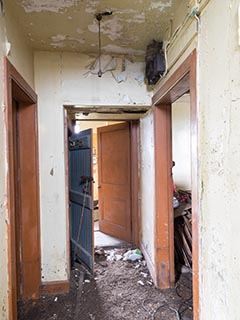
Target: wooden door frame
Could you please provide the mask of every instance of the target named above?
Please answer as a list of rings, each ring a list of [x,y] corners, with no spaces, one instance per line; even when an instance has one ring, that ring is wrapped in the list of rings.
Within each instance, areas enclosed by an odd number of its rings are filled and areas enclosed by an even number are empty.
[[[134,120],[130,121],[126,120],[126,121],[130,122],[130,135],[131,151],[130,149],[131,157],[131,200],[132,222],[132,242],[133,246],[138,247],[139,245],[139,190],[140,183],[139,180],[139,157],[140,135],[140,124],[139,120]],[[70,272],[70,219],[69,196],[69,173],[68,164],[69,166],[68,157],[68,128],[70,124],[67,112],[70,106],[64,106],[64,124],[65,130],[64,134],[65,138],[65,172],[66,190],[67,212],[67,237],[68,241],[67,245],[68,251],[68,272]],[[106,121],[120,121],[113,118]],[[103,121],[102,119],[99,121]]]
[[[36,214],[33,219],[36,232],[37,243],[34,246],[38,249],[33,252],[34,266],[34,272],[28,270],[27,264],[21,267],[24,274],[29,274],[26,282],[23,281],[23,290],[25,293],[25,297],[29,295],[33,298],[39,297],[41,280],[41,266],[40,243],[40,211],[39,200],[38,149],[37,114],[37,95],[9,61],[6,57],[3,58],[4,70],[4,99],[5,109],[4,113],[6,128],[7,156],[8,173],[7,174],[7,199],[8,217],[9,221],[8,226],[8,256],[9,296],[9,320],[17,320],[17,302],[16,255],[16,245],[15,230],[16,226],[15,219],[15,188],[16,178],[14,172],[14,165],[13,154],[15,153],[14,146],[14,140],[13,119],[14,111],[12,102],[14,98],[19,104],[20,109],[26,110],[29,107],[34,118],[34,122],[31,127],[31,134],[33,134],[33,149],[31,162],[34,162],[34,168],[37,168],[36,176],[32,180],[35,186],[34,192],[36,201],[34,202],[34,206]],[[23,136],[19,141],[20,149],[26,147],[27,141],[26,129]],[[22,181],[22,187],[26,193],[26,182]],[[25,250],[27,253],[26,242],[22,242]],[[23,169],[23,180],[27,176]],[[28,112],[24,114],[29,114]]]
[[[193,240],[192,244],[193,258],[193,290],[194,320],[199,320],[199,254],[198,231],[198,191],[197,142],[197,98],[196,75],[196,61],[197,57],[195,49],[166,82],[161,86],[153,97],[154,126],[155,148],[155,175],[156,179],[155,188],[155,202],[156,206],[155,219],[155,263],[156,285],[163,289],[173,287],[175,282],[174,267],[174,222],[172,198],[173,197],[171,171],[172,165],[172,146],[171,109],[171,104],[184,94],[190,92],[191,136],[191,154],[192,194],[192,226]]]

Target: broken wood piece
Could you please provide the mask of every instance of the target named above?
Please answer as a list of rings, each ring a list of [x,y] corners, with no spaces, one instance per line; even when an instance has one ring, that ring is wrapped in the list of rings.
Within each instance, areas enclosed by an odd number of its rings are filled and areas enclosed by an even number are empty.
[[[80,272],[78,286],[78,290],[76,299],[76,303],[74,315],[74,320],[79,320],[80,318],[80,306],[82,291],[84,276],[84,274],[81,270]]]

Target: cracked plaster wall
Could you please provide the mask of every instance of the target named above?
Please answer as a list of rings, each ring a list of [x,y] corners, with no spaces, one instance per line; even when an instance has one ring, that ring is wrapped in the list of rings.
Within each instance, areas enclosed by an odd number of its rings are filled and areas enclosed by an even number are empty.
[[[197,179],[198,189],[199,230],[200,270],[200,320],[211,320],[215,318],[219,320],[239,320],[238,302],[240,293],[239,285],[240,281],[240,261],[239,234],[240,217],[239,213],[240,175],[239,161],[240,157],[240,83],[239,79],[240,69],[240,48],[238,44],[238,14],[239,0],[224,1],[211,0],[201,14],[198,34],[195,20],[190,21],[171,47],[168,53],[169,65],[174,64],[169,74],[170,76],[193,49],[197,48],[198,60],[197,64],[198,72],[197,78],[198,94],[197,108],[198,122],[198,175]],[[161,84],[166,82],[167,78]]]
[[[102,105],[151,105],[151,92],[147,91],[143,82],[144,68],[144,63],[125,61],[125,71],[122,70],[122,58],[117,58],[113,74],[109,71],[103,74],[101,79],[95,74],[89,73],[89,66],[93,64],[96,58],[84,54],[66,53],[35,52],[35,79],[36,89],[39,96],[39,112],[38,116],[39,126],[40,179],[41,219],[42,273],[43,281],[54,281],[67,279],[67,265],[68,261],[67,242],[67,215],[65,171],[64,158],[65,154],[64,139],[64,115],[63,104]],[[119,84],[116,80],[121,72],[123,81]]]
[[[0,147],[0,194],[0,320],[8,320],[8,312],[9,308],[8,303],[8,262],[7,229],[8,221],[7,202],[6,177],[7,173],[6,154],[6,131],[4,119],[5,107],[4,108],[3,85],[3,66],[2,59],[4,56],[8,56],[8,58],[31,85],[33,85],[33,63],[32,52],[25,44],[25,39],[22,38],[19,28],[20,27],[16,25],[14,16],[9,12],[6,1],[4,2],[5,12],[5,16],[0,15],[0,78]]]
[[[199,100],[198,104],[199,110],[199,157],[201,193],[200,198],[200,244],[201,252],[200,264],[201,286],[201,319],[208,320],[214,319],[223,320],[228,319],[239,320],[240,272],[239,227],[240,223],[239,206],[240,182],[240,168],[239,164],[240,154],[240,76],[240,48],[238,44],[238,11],[239,1],[222,1],[212,0],[202,15],[199,39]]]
[[[1,62],[0,67],[0,102],[1,106],[0,119],[0,146],[1,144],[0,153],[0,211],[0,274],[0,319],[6,320],[8,315],[8,292],[7,294],[8,286],[8,280],[7,265],[8,261],[7,248],[7,226],[6,222],[7,218],[6,195],[6,153],[5,130],[4,117],[3,94],[3,66]],[[6,44],[5,23],[4,19],[0,16],[0,59],[6,54]]]

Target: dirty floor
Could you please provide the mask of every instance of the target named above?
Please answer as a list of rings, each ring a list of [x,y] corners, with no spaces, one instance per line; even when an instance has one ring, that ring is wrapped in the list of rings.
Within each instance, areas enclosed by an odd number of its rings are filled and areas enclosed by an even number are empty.
[[[25,320],[124,320],[149,320],[189,320],[193,319],[192,308],[191,273],[181,274],[175,288],[169,290],[161,291],[155,288],[151,279],[144,260],[135,262],[126,261],[122,261],[121,257],[126,250],[122,249],[115,249],[117,250],[106,251],[106,257],[102,256],[96,257],[94,278],[79,264],[76,262],[71,274],[70,290],[69,294],[56,296],[44,297],[36,301],[20,302],[18,308],[19,313],[18,320]]]

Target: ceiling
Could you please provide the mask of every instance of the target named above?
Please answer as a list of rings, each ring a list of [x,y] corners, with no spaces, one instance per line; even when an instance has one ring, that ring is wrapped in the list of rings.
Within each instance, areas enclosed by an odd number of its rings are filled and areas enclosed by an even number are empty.
[[[153,39],[161,41],[170,25],[170,19],[174,19],[174,13],[179,5],[179,0],[164,0],[160,1],[152,0],[11,0],[11,5],[22,28],[27,37],[28,41],[32,47],[38,50],[46,50],[75,51],[83,53],[98,53],[98,22],[95,17],[95,14],[107,11],[112,11],[112,16],[104,16],[101,22],[102,46],[103,53],[112,54],[120,54],[143,55],[147,46]]]

